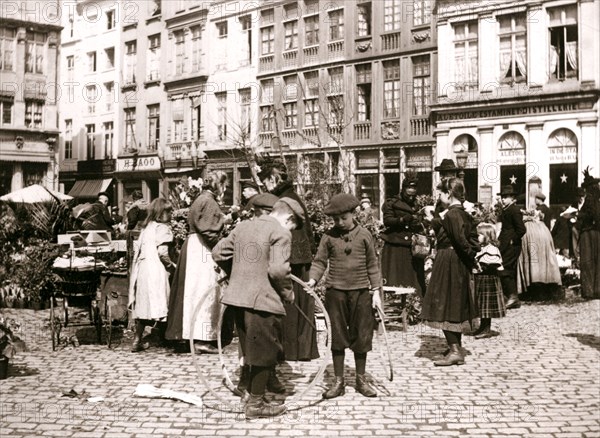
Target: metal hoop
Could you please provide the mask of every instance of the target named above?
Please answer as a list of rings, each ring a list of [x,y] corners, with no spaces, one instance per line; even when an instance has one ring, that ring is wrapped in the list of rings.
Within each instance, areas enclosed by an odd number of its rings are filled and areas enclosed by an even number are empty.
[[[304,282],[295,276],[291,275],[292,280],[301,285],[314,300],[324,315],[327,335],[325,351],[321,358],[321,363],[316,374],[312,380],[302,392],[296,396],[292,397],[285,404],[295,403],[304,398],[307,393],[314,387],[316,383],[322,376],[331,358],[331,350],[330,345],[332,337],[331,332],[331,324],[329,316],[323,303],[313,290]],[[223,407],[227,407],[231,413],[241,413],[240,405],[233,405],[212,389],[200,367],[195,354],[193,335],[196,321],[199,311],[210,293],[205,295],[197,304],[192,316],[190,327],[190,351],[192,355],[193,362],[202,383],[213,397],[223,404],[220,407],[212,406],[203,401],[206,406],[223,411]],[[234,386],[227,369],[223,355],[220,333],[222,328],[223,318],[227,305],[220,310],[217,328],[218,335],[217,340],[219,359],[223,376],[223,383],[233,394],[234,390]],[[215,290],[218,284],[215,284],[210,290]]]
[[[393,381],[393,363],[390,349],[388,340],[387,331],[385,327],[385,315],[383,311],[380,306],[375,307],[379,320],[379,324],[377,332],[377,337],[380,344],[381,344],[381,339],[382,337],[385,344],[385,348],[387,352],[387,357],[388,367],[383,367],[387,369],[386,376],[390,382]],[[378,349],[382,362],[386,362],[386,356],[383,351],[383,347],[381,345]]]

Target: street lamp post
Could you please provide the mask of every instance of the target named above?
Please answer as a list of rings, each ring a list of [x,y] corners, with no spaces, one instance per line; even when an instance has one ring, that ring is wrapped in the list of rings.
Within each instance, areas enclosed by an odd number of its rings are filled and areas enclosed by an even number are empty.
[[[465,170],[467,163],[468,157],[468,153],[464,151],[456,153],[457,165],[459,169],[458,174],[457,172],[458,177],[462,180],[464,180],[465,174]]]

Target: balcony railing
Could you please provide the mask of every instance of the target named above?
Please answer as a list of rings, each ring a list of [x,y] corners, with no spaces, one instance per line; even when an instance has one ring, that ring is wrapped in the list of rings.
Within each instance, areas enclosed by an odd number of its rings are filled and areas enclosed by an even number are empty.
[[[336,42],[332,42],[328,43],[328,56],[329,60],[337,59],[339,58],[343,58],[344,54],[344,42],[342,41],[334,41]]]
[[[304,51],[304,64],[309,64],[316,63],[320,60],[318,60],[319,50],[319,46],[310,46],[312,47],[307,47],[303,49]]]
[[[396,50],[400,48],[400,32],[385,34],[381,36],[382,46],[382,51]]]
[[[298,50],[294,50],[292,51],[283,52],[283,66],[286,68],[293,68],[297,66]]]
[[[268,149],[270,148],[271,139],[273,138],[274,134],[273,132],[260,132],[259,135],[260,143],[262,144],[263,148]]]
[[[175,160],[192,159],[192,149],[195,147],[191,141],[187,142],[183,142],[171,143],[167,145],[167,147],[165,159],[170,160]]]
[[[424,117],[413,118],[410,120],[411,136],[415,137],[429,136],[431,132],[431,128],[430,124],[429,117],[426,116]]]
[[[296,145],[297,131],[295,130],[291,130],[287,131],[282,131],[281,135],[282,137],[282,142],[284,145],[288,145],[290,147],[295,147]]]
[[[369,140],[371,137],[371,123],[369,122],[358,122],[360,123],[355,123],[354,128],[354,139],[357,141],[365,140]]]
[[[265,56],[262,56],[259,60],[259,71],[261,72],[270,71],[274,69],[274,55],[269,55]]]

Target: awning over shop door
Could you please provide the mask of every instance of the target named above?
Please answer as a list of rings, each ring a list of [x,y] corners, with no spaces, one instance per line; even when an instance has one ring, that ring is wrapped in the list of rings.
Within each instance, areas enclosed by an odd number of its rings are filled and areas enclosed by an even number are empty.
[[[76,198],[93,198],[97,197],[98,193],[102,192],[107,190],[112,181],[112,177],[108,179],[88,180],[82,180],[76,181],[74,185],[68,194]]]

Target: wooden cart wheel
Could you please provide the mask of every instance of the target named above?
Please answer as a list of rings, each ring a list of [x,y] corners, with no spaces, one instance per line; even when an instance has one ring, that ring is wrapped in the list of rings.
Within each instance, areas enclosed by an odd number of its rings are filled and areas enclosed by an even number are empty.
[[[52,350],[55,352],[58,344],[58,336],[55,318],[54,303],[55,300],[53,295],[50,299],[50,326],[52,342]]]
[[[69,320],[68,315],[68,300],[66,294],[63,298],[63,304],[64,322],[64,327],[67,327],[68,325]]]
[[[111,348],[112,334],[112,320],[111,307],[109,303],[108,294],[104,300],[104,327],[106,331],[106,335],[107,345],[109,349]]]

